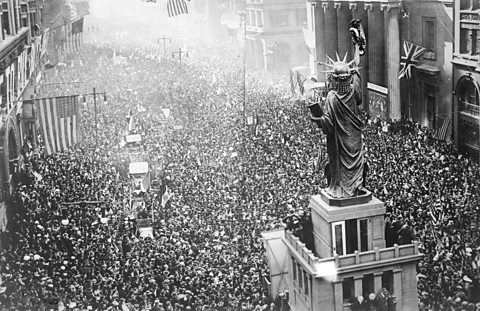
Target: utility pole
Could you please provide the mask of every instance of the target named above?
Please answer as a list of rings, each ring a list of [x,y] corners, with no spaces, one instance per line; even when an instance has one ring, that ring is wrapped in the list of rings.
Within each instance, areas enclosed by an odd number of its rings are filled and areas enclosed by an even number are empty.
[[[166,41],[168,40],[170,44],[171,42],[171,38],[167,37],[164,34],[163,37],[158,39],[158,42],[159,44],[161,39],[163,42],[163,55],[165,58],[166,54]]]
[[[97,113],[97,107],[96,96],[99,95],[103,95],[105,104],[107,101],[106,96],[106,92],[96,92],[95,86],[93,89],[93,93],[84,94],[84,102],[86,102],[86,95],[91,95],[93,96],[94,104],[94,113],[95,133],[95,149],[99,148],[98,147],[98,132]]]
[[[182,63],[182,55],[186,55],[187,59],[188,57],[188,51],[185,51],[181,49],[183,48],[179,48],[178,51],[176,51],[172,52],[172,58],[174,58],[176,53],[177,54],[179,55],[180,67]]]

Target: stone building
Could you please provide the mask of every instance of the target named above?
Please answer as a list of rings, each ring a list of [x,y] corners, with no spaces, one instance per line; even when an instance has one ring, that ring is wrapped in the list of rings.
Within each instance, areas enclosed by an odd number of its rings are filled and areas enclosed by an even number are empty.
[[[288,69],[294,66],[300,66],[308,63],[308,53],[303,37],[302,28],[306,28],[307,24],[307,19],[305,7],[305,1],[299,0],[246,0],[246,41],[247,64],[252,68],[270,71],[278,71],[286,73]]]
[[[480,161],[480,103],[479,99],[480,91],[480,62],[480,47],[479,43],[480,33],[480,5],[478,1],[468,0],[455,1],[455,47],[453,59],[453,79],[454,93],[453,108],[454,116],[453,120],[454,134],[454,140],[459,150],[471,155],[477,162]]]
[[[326,62],[327,56],[334,58],[337,52],[342,57],[347,53],[352,58],[353,48],[352,41],[348,30],[352,19],[361,19],[367,42],[366,56],[361,58],[361,73],[364,84],[364,106],[371,117],[376,116],[382,119],[399,119],[403,116],[414,120],[434,130],[439,130],[447,117],[451,116],[452,108],[451,101],[452,78],[453,22],[453,1],[415,1],[381,0],[364,1],[307,0],[308,29],[315,33],[315,53],[310,56],[310,66],[312,74],[316,73],[320,81],[326,80],[321,71],[325,69],[315,62]],[[411,43],[415,46],[420,46],[426,49],[416,64],[412,66],[410,78],[399,79],[402,58],[406,55],[404,48],[405,41]]]

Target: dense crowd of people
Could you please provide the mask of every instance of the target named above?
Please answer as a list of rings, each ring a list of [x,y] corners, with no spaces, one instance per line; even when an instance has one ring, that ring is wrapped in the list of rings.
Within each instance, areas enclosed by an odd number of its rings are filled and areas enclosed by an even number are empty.
[[[247,74],[246,85],[242,84],[242,64],[237,61],[204,58],[189,64],[159,58],[148,50],[140,48],[122,49],[126,62],[113,61],[114,46],[88,46],[73,67],[57,67],[51,81],[65,83],[44,88],[45,96],[90,93],[93,87],[107,93],[107,102],[97,104],[97,123],[91,94],[82,106],[81,142],[71,150],[47,156],[42,149],[38,155],[25,157],[25,171],[17,178],[10,204],[17,211],[9,223],[10,241],[0,256],[0,306],[7,310],[231,310],[287,310],[287,293],[270,298],[265,281],[269,274],[260,232],[282,228],[282,219],[291,211],[308,213],[308,198],[326,184],[317,164],[325,158],[325,148],[320,132],[311,122],[304,103],[290,99],[286,83],[267,84]],[[369,120],[364,133],[369,170],[366,186],[387,205],[387,245],[419,240],[424,257],[418,264],[418,295],[420,310],[480,310],[478,209],[480,195],[478,166],[456,152],[452,145],[433,139],[428,131],[407,120],[388,123]],[[142,134],[152,169],[152,188],[145,198],[148,207],[154,209],[154,239],[138,239],[136,225],[129,217],[131,184],[125,171],[128,160],[122,141],[128,127],[127,116],[134,117],[132,133]],[[161,205],[162,185],[171,191],[172,197],[166,206]]]

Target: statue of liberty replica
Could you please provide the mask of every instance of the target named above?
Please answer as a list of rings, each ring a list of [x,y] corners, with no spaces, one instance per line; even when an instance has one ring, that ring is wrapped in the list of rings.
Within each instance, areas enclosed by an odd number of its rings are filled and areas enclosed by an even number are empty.
[[[365,193],[362,187],[363,181],[364,161],[362,131],[364,124],[360,117],[360,108],[362,104],[362,89],[358,66],[360,61],[360,55],[364,53],[365,40],[361,36],[361,26],[359,21],[352,21],[352,27],[350,31],[355,44],[355,52],[354,59],[347,63],[347,55],[341,60],[337,53],[335,61],[327,56],[329,63],[321,63],[327,67],[327,85],[329,90],[323,108],[316,102],[309,105],[312,120],[322,129],[326,136],[327,144],[328,162],[326,171],[328,186],[324,191],[333,198],[345,198],[354,197]]]

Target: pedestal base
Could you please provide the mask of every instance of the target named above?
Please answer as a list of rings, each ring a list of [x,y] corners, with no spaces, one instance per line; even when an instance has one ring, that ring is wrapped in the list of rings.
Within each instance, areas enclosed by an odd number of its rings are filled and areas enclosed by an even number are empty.
[[[328,205],[341,207],[353,205],[363,204],[367,203],[372,200],[372,193],[366,189],[365,194],[353,197],[343,198],[334,198],[329,195],[325,190],[326,189],[322,189],[320,193],[320,195],[323,201],[325,201]]]
[[[313,227],[315,252],[319,258],[326,258],[334,256],[333,247],[334,242],[341,238],[346,241],[353,232],[348,232],[353,229],[357,238],[361,236],[360,228],[361,222],[366,220],[367,228],[367,247],[370,251],[376,247],[381,248],[385,247],[384,217],[385,211],[384,203],[378,199],[374,197],[370,194],[371,200],[366,203],[356,204],[345,206],[335,206],[329,205],[321,195],[311,196],[310,203]],[[346,236],[340,237],[334,237],[334,231],[333,226],[338,225],[343,226]]]

